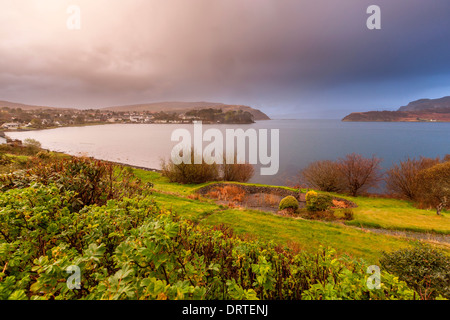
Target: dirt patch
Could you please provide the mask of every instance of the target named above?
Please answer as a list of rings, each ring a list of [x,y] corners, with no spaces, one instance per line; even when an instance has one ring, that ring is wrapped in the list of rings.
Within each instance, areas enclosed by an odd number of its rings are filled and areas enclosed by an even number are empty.
[[[299,202],[299,209],[306,207],[305,193],[300,193],[295,191],[282,188],[250,185],[244,185],[228,183],[216,183],[204,187],[197,190],[197,193],[209,198],[215,199],[220,204],[236,207],[242,207],[278,213],[278,206],[281,199],[287,196],[294,196]],[[348,200],[336,197],[333,197],[333,204],[338,208],[354,208],[358,206],[356,204]]]

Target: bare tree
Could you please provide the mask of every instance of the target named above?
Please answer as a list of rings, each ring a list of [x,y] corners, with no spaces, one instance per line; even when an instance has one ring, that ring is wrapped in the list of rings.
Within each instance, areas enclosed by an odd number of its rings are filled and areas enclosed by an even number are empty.
[[[299,175],[300,181],[304,182],[309,187],[319,190],[329,192],[342,192],[344,188],[343,181],[343,177],[341,173],[338,169],[338,165],[336,162],[329,160],[324,160],[322,161],[317,161],[313,162],[301,171]]]
[[[237,163],[237,157],[235,156],[233,165],[226,162],[226,158],[224,155],[223,164],[221,165],[222,173],[222,178],[224,181],[228,181],[247,182],[251,179],[254,174],[254,168],[252,164],[246,163],[241,164]]]
[[[386,173],[386,188],[393,194],[413,201],[417,199],[420,183],[418,177],[419,172],[425,169],[432,167],[440,162],[439,158],[434,159],[422,157],[418,159],[413,158],[413,159],[408,158],[404,161],[402,161],[398,164],[394,164]]]
[[[437,215],[440,215],[442,210],[449,206],[450,198],[450,162],[448,161],[433,166],[420,172],[418,178],[420,187],[418,196],[418,200],[423,204],[432,206],[436,209]]]
[[[372,158],[365,158],[361,155],[353,153],[348,155],[344,158],[338,159],[338,169],[342,175],[345,189],[350,195],[357,196],[360,192],[365,191],[372,187],[376,187],[382,178],[380,166],[382,159],[372,156]]]

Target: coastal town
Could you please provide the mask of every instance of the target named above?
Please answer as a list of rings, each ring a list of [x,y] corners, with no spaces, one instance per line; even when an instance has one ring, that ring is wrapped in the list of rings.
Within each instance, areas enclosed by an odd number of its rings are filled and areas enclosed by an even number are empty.
[[[228,111],[224,112],[220,109],[212,109],[191,110],[181,113],[172,112],[128,111],[112,111],[101,109],[90,109],[86,110],[53,108],[43,109],[26,110],[19,108],[2,107],[0,110],[0,122],[1,130],[5,131],[16,130],[27,130],[44,129],[68,126],[77,126],[103,124],[118,123],[124,124],[129,123],[135,124],[139,123],[148,124],[152,123],[159,124],[174,124],[191,123],[194,121],[202,121],[205,123],[234,123],[245,124],[254,122],[252,114],[243,110]]]

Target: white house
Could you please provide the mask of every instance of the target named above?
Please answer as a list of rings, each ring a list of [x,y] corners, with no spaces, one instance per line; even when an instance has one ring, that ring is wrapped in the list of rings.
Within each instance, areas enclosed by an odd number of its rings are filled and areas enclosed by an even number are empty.
[[[142,122],[144,119],[144,117],[140,116],[130,116],[130,121],[133,122]]]
[[[20,126],[20,124],[18,123],[4,123],[2,126],[3,128],[11,130],[17,130]]]

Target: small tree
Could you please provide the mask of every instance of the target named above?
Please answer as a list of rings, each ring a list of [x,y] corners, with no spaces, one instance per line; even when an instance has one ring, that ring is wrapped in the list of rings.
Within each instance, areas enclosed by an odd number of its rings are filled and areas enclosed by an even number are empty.
[[[195,152],[193,148],[191,150],[191,163],[186,163],[174,164],[170,158],[167,162],[163,160],[162,163],[162,175],[168,178],[172,182],[176,182],[184,184],[197,184],[206,182],[211,181],[219,180],[219,167],[216,163],[210,164],[206,163],[204,159],[203,159],[201,164],[194,164],[194,158]]]
[[[449,161],[433,166],[420,172],[418,176],[420,188],[418,197],[420,202],[425,205],[433,206],[436,210],[437,215],[440,215],[442,210],[447,207],[447,206],[450,201],[450,162]]]
[[[28,138],[24,140],[24,146],[27,147],[35,149],[40,149],[41,147],[41,143],[34,139]]]
[[[227,181],[248,182],[254,174],[254,168],[252,164],[246,163],[241,164],[237,163],[237,158],[235,155],[234,163],[230,164],[226,163],[226,157],[224,157],[223,162],[221,166],[222,176],[222,180]]]
[[[419,172],[439,163],[439,158],[433,159],[421,157],[420,159],[412,159],[408,158],[404,161],[402,161],[398,164],[395,164],[387,171],[385,180],[387,189],[392,193],[398,196],[411,200],[415,200],[417,199],[420,183],[418,177]]]
[[[356,197],[360,192],[365,191],[372,187],[376,187],[382,178],[380,164],[382,160],[374,156],[370,158],[365,158],[358,154],[353,153],[348,155],[344,158],[339,159],[337,168],[343,177],[344,187],[349,194]]]
[[[327,192],[342,192],[344,188],[343,180],[343,176],[338,169],[338,165],[336,162],[328,160],[322,161],[316,161],[310,164],[300,172],[300,180],[305,182],[308,187],[319,190]]]

